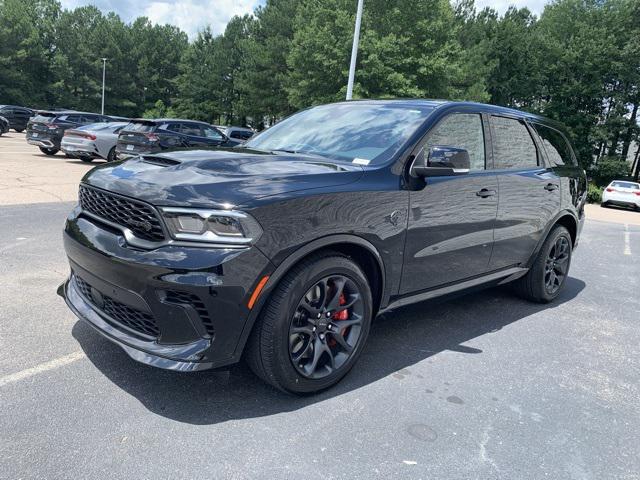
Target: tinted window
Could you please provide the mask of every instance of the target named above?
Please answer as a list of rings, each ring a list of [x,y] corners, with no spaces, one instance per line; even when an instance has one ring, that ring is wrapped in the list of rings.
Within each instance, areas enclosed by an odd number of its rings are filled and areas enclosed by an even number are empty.
[[[462,148],[468,151],[470,159],[470,169],[475,170],[483,170],[485,167],[485,153],[484,136],[481,116],[478,114],[451,114],[441,121],[428,133],[426,145],[427,149],[435,145]]]
[[[534,142],[525,124],[520,120],[495,116],[491,118],[494,160],[494,168],[498,169],[517,168],[530,168],[538,165],[537,150]]]
[[[562,134],[554,129],[536,123],[535,128],[539,135],[543,143],[547,155],[552,163],[557,166],[568,165],[573,165],[574,163],[570,147]]]
[[[186,123],[188,124],[182,124],[182,127],[181,132],[186,135],[197,136],[202,136],[202,132],[199,125],[194,124],[190,124]]]
[[[247,139],[252,137],[253,133],[252,132],[244,131],[232,131],[230,136],[231,138],[242,139],[246,140]]]
[[[55,118],[55,115],[51,114],[36,114],[32,119],[33,122],[46,123],[52,122]]]
[[[379,104],[351,102],[314,107],[297,113],[253,137],[245,144],[249,148],[268,151],[291,151],[314,154],[338,160],[382,163],[388,160],[406,143],[409,138],[424,122],[433,110],[431,106],[421,105]]]
[[[79,115],[65,115],[67,116],[62,116],[58,118],[69,122],[81,123],[82,121],[82,117]]]
[[[223,135],[213,128],[203,127],[204,136],[208,138],[217,140],[221,140],[223,139]]]

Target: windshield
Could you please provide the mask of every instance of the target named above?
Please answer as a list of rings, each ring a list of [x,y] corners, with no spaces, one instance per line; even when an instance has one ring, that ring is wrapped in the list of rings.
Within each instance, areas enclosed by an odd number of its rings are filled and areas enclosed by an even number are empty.
[[[364,164],[384,163],[398,150],[433,111],[434,107],[392,104],[370,104],[354,102],[319,106],[295,114],[249,140],[243,147],[267,151],[282,151],[314,154],[334,159]]]

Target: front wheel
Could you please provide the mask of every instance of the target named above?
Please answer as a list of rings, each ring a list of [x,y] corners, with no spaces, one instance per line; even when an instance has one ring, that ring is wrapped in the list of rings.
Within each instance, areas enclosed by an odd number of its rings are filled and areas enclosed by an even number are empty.
[[[547,303],[553,301],[560,293],[568,275],[572,254],[572,240],[567,228],[557,224],[551,231],[541,248],[531,268],[527,274],[515,282],[516,291],[526,299],[539,303]]]
[[[46,155],[51,156],[56,155],[54,154],[58,153],[59,149],[55,148],[51,148],[39,147],[40,151]]]
[[[349,258],[338,253],[312,257],[297,266],[283,278],[269,299],[255,326],[247,348],[247,361],[251,369],[262,379],[281,390],[296,394],[306,394],[318,392],[334,385],[344,377],[354,365],[360,355],[369,332],[372,314],[372,295],[366,277],[359,266]]]
[[[17,129],[13,129],[18,133],[22,133],[24,129],[20,128],[15,128]]]

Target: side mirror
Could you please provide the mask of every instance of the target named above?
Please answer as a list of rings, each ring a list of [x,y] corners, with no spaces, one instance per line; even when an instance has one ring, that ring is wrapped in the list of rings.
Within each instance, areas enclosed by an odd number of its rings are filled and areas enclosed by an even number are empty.
[[[412,171],[414,175],[423,177],[440,176],[450,176],[468,173],[470,168],[470,158],[467,150],[460,148],[448,146],[441,146],[438,145],[430,147],[427,158],[425,157],[423,148],[416,157]]]

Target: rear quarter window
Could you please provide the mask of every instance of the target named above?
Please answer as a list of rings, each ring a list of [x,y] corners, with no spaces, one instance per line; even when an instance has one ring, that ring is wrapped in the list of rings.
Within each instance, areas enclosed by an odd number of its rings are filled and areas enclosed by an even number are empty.
[[[534,127],[541,139],[548,158],[554,166],[561,166],[576,165],[570,145],[565,138],[559,131],[541,124],[534,124]]]

